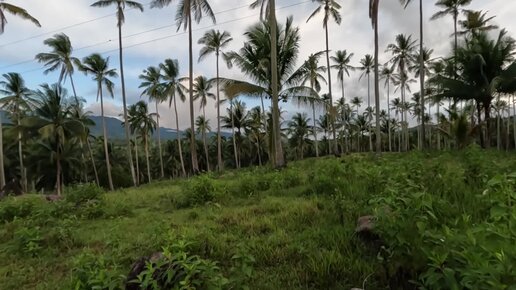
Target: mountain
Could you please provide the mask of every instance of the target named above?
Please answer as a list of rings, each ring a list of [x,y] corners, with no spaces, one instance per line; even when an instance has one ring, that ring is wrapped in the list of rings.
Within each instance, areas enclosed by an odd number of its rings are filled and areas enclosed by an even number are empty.
[[[120,120],[115,118],[109,117],[105,118],[108,137],[112,140],[123,140],[125,137],[125,130]],[[102,125],[102,118],[99,116],[91,116],[90,119],[97,125],[90,127],[91,133],[94,136],[103,136]],[[162,141],[171,140],[175,140],[177,136],[175,129],[166,128],[160,127],[160,135]],[[231,137],[231,134],[226,132],[222,132],[222,137]],[[215,132],[210,132],[208,135],[209,138],[217,134]],[[157,133],[155,130],[153,137],[157,139]],[[180,131],[181,137],[184,137],[184,132]]]

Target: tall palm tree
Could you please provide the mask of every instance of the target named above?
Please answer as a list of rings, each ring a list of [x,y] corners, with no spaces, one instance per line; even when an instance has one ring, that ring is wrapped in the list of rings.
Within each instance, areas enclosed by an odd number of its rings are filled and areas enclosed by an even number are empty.
[[[424,67],[424,25],[423,18],[424,20],[423,7],[423,0],[419,0],[419,26],[420,30],[419,47],[419,59],[420,67]],[[421,100],[420,105],[422,113],[424,116],[425,108],[425,74],[423,69],[419,75],[420,81],[420,95]],[[421,140],[420,140],[422,147],[420,148],[425,149],[426,146],[424,137],[425,136],[425,118],[421,118]],[[400,0],[400,3],[406,8],[413,0]]]
[[[381,77],[385,80],[384,87],[387,87],[387,110],[388,120],[392,120],[391,119],[390,110],[391,112],[390,103],[390,86],[392,82],[393,84],[395,80],[394,75],[394,69],[391,68],[387,66],[384,66],[381,73]],[[392,145],[391,122],[389,121],[388,124],[388,128],[389,150],[391,153],[392,149]]]
[[[5,14],[6,12],[15,16],[18,16],[23,19],[30,21],[36,25],[36,26],[41,27],[40,23],[24,9],[15,5],[4,2],[4,0],[0,0],[0,34],[1,34],[5,31],[5,27],[7,23],[7,20]]]
[[[476,35],[481,32],[487,32],[493,30],[498,29],[498,26],[489,24],[490,21],[496,17],[494,16],[486,18],[487,16],[487,12],[466,10],[464,12],[467,18],[458,22],[462,30],[457,33],[460,35]]]
[[[151,175],[149,153],[149,138],[156,128],[157,124],[154,118],[156,114],[154,113],[149,113],[147,102],[140,101],[133,105],[134,109],[128,111],[135,113],[129,116],[129,120],[130,126],[133,130],[135,132],[140,135],[144,143],[144,147],[146,160],[147,170],[147,179],[150,184],[152,181]]]
[[[375,86],[375,91],[376,123],[376,151],[378,155],[381,151],[381,134],[380,111],[380,102],[379,81],[380,81],[378,60],[379,56],[378,29],[378,20],[379,0],[370,0],[369,16],[372,22],[372,26],[374,31],[374,45],[375,49],[374,62]]]
[[[35,57],[38,62],[42,63],[48,68],[44,71],[44,75],[57,70],[60,70],[58,82],[60,85],[69,77],[76,102],[79,102],[73,78],[74,68],[75,64],[79,63],[79,59],[72,56],[73,51],[73,47],[69,38],[65,33],[55,35],[51,38],[45,40],[44,44],[51,48],[51,52],[47,53],[38,53]]]
[[[211,128],[209,124],[209,120],[204,116],[199,116],[196,120],[196,125],[197,129],[196,132],[202,136],[204,146],[206,163],[206,167],[208,171],[210,170],[209,161],[209,155],[207,139],[207,133],[211,131]]]
[[[342,98],[341,108],[346,108],[345,89],[345,84],[344,79],[345,75],[350,76],[349,72],[355,70],[354,66],[350,65],[351,60],[354,55],[353,53],[349,53],[345,50],[337,50],[335,55],[330,58],[334,64],[330,67],[338,71],[337,75],[339,79],[341,84]],[[343,131],[345,135],[346,133],[346,122],[347,121],[343,120]],[[345,148],[345,152],[347,149],[347,141],[346,140]],[[344,136],[347,140],[347,135]]]
[[[339,26],[341,24],[342,18],[339,11],[341,7],[337,0],[311,0],[316,3],[320,5],[309,17],[307,21],[308,22],[315,16],[323,10],[324,10],[323,27],[325,29],[327,70],[328,76],[328,86],[330,101],[330,106],[333,107],[334,106],[333,101],[332,89],[331,74],[330,58],[329,39],[329,34],[328,23],[331,17]],[[338,147],[336,134],[335,117],[332,120],[332,129],[333,133],[334,145],[333,149],[335,154],[338,154]]]
[[[290,142],[291,140],[293,146],[298,152],[298,158],[303,160],[306,149],[308,142],[308,138],[310,131],[310,127],[308,124],[310,120],[305,113],[296,113],[292,118],[292,119],[288,124],[288,132],[291,137]],[[311,129],[315,131],[315,127]]]
[[[163,86],[161,82],[161,70],[159,67],[151,66],[144,70],[143,72],[139,77],[142,82],[138,88],[144,88],[142,95],[147,95],[150,101],[154,101],[155,105],[156,114],[155,114],[157,125],[156,124],[157,132],[158,145],[160,164],[160,168],[161,178],[164,178],[164,167],[163,158],[160,129],[160,123],[159,104],[166,101],[166,96],[163,92]]]
[[[161,68],[162,75],[161,77],[163,81],[163,92],[164,96],[168,99],[169,103],[169,108],[171,108],[173,103],[175,113],[176,133],[177,134],[176,139],[178,146],[180,160],[182,172],[183,176],[186,176],[186,172],[185,167],[183,156],[181,140],[181,134],[179,128],[179,120],[177,108],[177,98],[180,98],[180,101],[184,102],[186,99],[184,91],[178,79],[179,73],[179,64],[177,60],[167,59],[158,66]]]
[[[354,106],[356,110],[355,111],[355,116],[358,116],[359,114],[358,112],[360,107],[361,107],[363,101],[362,99],[358,97],[354,97],[351,101],[352,106]],[[360,141],[358,141],[357,146],[357,151],[360,151]],[[359,138],[358,136],[357,138]]]
[[[415,58],[414,56],[415,46],[416,41],[412,40],[411,36],[407,36],[402,34],[398,34],[395,39],[395,43],[389,44],[387,48],[387,52],[389,52],[393,55],[389,62],[392,64],[391,68],[394,69],[394,68],[398,71],[398,75],[399,87],[401,91],[401,102],[404,103],[406,102],[406,90],[407,86],[406,82],[409,80],[408,73],[410,68],[410,64],[414,62]],[[402,112],[403,117],[406,121],[404,123],[402,119],[402,125],[404,133],[404,150],[408,150],[408,145],[407,138],[408,133],[406,112]]]
[[[114,190],[113,182],[111,172],[111,167],[108,148],[108,137],[104,113],[104,88],[113,98],[114,84],[109,78],[114,78],[118,77],[116,70],[109,67],[109,58],[104,58],[99,54],[93,54],[84,58],[78,69],[88,75],[88,74],[92,75],[93,79],[97,84],[97,97],[100,97],[101,105],[101,113],[103,130],[105,158],[108,177],[108,181],[110,190]]]
[[[31,110],[33,101],[31,98],[32,92],[26,87],[25,82],[21,75],[17,73],[9,73],[3,75],[3,79],[0,83],[0,95],[5,96],[0,99],[1,108],[8,111],[16,123],[18,134],[18,148],[21,183],[24,191],[27,191],[27,176],[26,169],[24,165],[24,160],[22,142],[22,138],[21,121],[24,115]],[[5,179],[3,157],[3,147],[0,150],[0,179],[1,189],[5,184]],[[3,140],[2,123],[0,119],[0,140]]]
[[[176,23],[179,31],[183,25],[185,32],[188,28],[189,44],[189,89],[190,119],[191,131],[195,133],[195,125],[193,87],[194,78],[193,75],[193,51],[192,28],[192,16],[197,23],[200,22],[204,15],[212,19],[214,24],[216,21],[215,16],[207,0],[179,0],[179,4],[176,13]],[[191,133],[190,145],[191,159],[193,172],[196,173],[199,171],[197,159],[196,145],[195,138],[195,134]],[[171,4],[174,0],[153,0],[151,3],[151,7],[162,8]]]
[[[368,88],[368,107],[366,108],[371,108],[371,104],[370,75],[372,70],[374,70],[376,61],[373,56],[372,56],[368,54],[360,61],[361,66],[359,69],[363,71],[362,76],[361,74],[360,80],[363,76],[367,76]],[[369,150],[371,151],[373,150],[372,139],[372,134],[369,134]],[[371,119],[367,121],[371,122],[373,120]],[[372,115],[369,116],[372,117]]]
[[[221,53],[224,57],[223,49],[228,46],[233,39],[229,32],[225,31],[221,32],[217,30],[209,30],[200,40],[199,38],[198,44],[204,45],[200,52],[199,57],[199,61],[205,58],[211,54],[215,54],[216,58],[216,83],[217,119],[217,165],[219,171],[223,171],[222,146],[221,140],[220,107],[221,102],[220,97],[220,85],[219,62],[220,57]]]
[[[458,21],[458,17],[462,7],[469,5],[473,0],[438,0],[435,5],[441,9],[441,10],[437,12],[433,15],[431,19],[434,20],[450,15],[453,17],[454,27],[454,56],[456,59],[456,53],[458,46],[458,27],[457,29]],[[456,70],[455,66],[453,70]]]
[[[119,54],[120,72],[121,85],[124,116],[126,144],[127,155],[129,160],[130,168],[134,185],[137,186],[136,178],[132,156],[129,132],[129,124],[127,118],[127,102],[125,86],[125,79],[123,63],[123,56],[122,33],[122,26],[125,21],[125,16],[124,12],[126,7],[128,7],[132,9],[136,9],[142,12],[144,9],[142,4],[138,2],[130,0],[100,0],[90,5],[93,7],[101,7],[116,6],[116,10],[118,33]]]
[[[276,69],[271,69],[272,68],[278,68],[278,51],[275,49],[270,49],[270,80],[271,86],[272,112],[272,136],[273,150],[271,150],[274,154],[272,159],[274,167],[282,167],[286,165],[281,138],[281,126],[279,102],[279,82],[280,72]],[[270,47],[274,48],[277,47],[278,35],[278,29],[276,17],[276,0],[257,0],[249,6],[253,9],[260,7],[261,13],[261,19],[267,18],[270,29],[269,37],[270,41]]]
[[[321,82],[326,83],[326,81],[322,73],[326,72],[327,68],[323,66],[319,66],[318,62],[320,57],[324,52],[318,52],[310,55],[303,65],[294,73],[293,77],[299,79],[302,84],[309,83],[311,89],[315,92],[319,93],[321,89]],[[312,95],[302,101],[310,103],[312,108],[314,127],[316,127],[316,107],[319,102],[320,104],[320,99],[317,94]],[[317,132],[314,128],[313,134],[315,142],[316,157],[319,157],[319,148],[318,143]]]
[[[44,142],[48,142],[48,146],[45,144],[52,153],[52,156],[55,161],[56,171],[56,181],[55,186],[57,195],[61,195],[63,182],[62,177],[62,155],[66,142],[84,132],[84,128],[83,124],[72,116],[70,103],[66,89],[57,84],[50,86],[46,84],[41,86],[41,89],[36,92],[36,96],[38,99],[38,103],[34,112],[34,115],[25,119],[26,126],[37,129],[41,136]]]
[[[206,115],[205,108],[209,99],[216,99],[216,96],[210,92],[212,88],[212,84],[206,77],[202,76],[198,76],[195,80],[193,88],[194,92],[194,100],[200,100],[200,108],[203,113],[203,120],[207,120]],[[209,156],[206,137],[205,132],[203,135],[203,141],[205,149],[207,168],[208,172],[210,169]]]

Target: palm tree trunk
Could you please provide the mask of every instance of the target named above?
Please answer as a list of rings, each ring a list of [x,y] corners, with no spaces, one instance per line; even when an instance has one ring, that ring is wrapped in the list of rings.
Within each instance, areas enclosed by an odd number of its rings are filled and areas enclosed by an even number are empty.
[[[369,151],[372,152],[373,150],[372,139],[371,124],[372,120],[372,116],[370,113],[368,117],[369,124],[368,128],[369,142]],[[370,73],[368,73],[368,109],[371,108],[371,102],[370,85]]]
[[[216,82],[217,90],[217,164],[217,168],[219,172],[223,171],[224,169],[224,163],[222,157],[222,151],[221,130],[221,125],[220,106],[220,93],[219,66],[219,52],[217,49],[216,58],[216,64],[217,84]]]
[[[239,166],[239,161],[237,145],[236,138],[235,130],[234,119],[235,115],[233,111],[233,101],[231,98],[230,103],[230,108],[232,132],[232,137],[234,153],[235,162],[235,166],[238,170]]]
[[[70,73],[70,80],[72,88],[72,90],[74,94],[75,101],[77,105],[79,104],[79,100],[77,95],[75,86],[72,75]]]
[[[343,113],[342,119],[343,123],[343,127],[344,139],[345,139],[344,144],[344,153],[348,153],[349,143],[347,129],[346,110],[345,90],[344,79],[343,75],[342,74],[341,81],[342,89],[343,109],[344,115]]]
[[[458,19],[458,15],[454,13],[453,17],[454,23],[454,60],[453,64],[454,72],[454,80],[457,72],[456,64],[458,45],[457,25]]]
[[[195,123],[194,108],[193,83],[193,49],[192,30],[192,26],[191,11],[192,10],[188,9],[188,18],[189,56],[189,90],[190,118],[190,122],[192,134],[191,133],[190,145],[192,168],[193,173],[196,174],[199,172],[198,162],[196,148]]]
[[[330,64],[329,47],[329,39],[328,24],[327,22],[325,26],[326,48],[327,72],[328,72],[328,87],[330,100],[330,104],[329,105],[330,109],[333,108],[332,82],[331,81],[331,68]],[[336,135],[335,116],[332,111],[334,110],[330,110],[331,114],[330,113],[330,118],[332,126],[333,144],[333,150],[335,155],[339,155],[338,148],[337,139]]]
[[[209,154],[207,142],[207,138],[205,128],[203,128],[202,136],[204,145],[205,154],[206,158],[206,163],[208,173],[210,171]],[[203,107],[203,114],[204,120],[206,120],[205,107]]]
[[[0,191],[4,189],[6,183],[5,179],[4,162],[3,140],[3,127],[1,115],[0,116]]]
[[[20,115],[19,109],[17,104],[16,112],[17,110],[17,115],[18,135],[18,147],[19,159],[20,173],[22,188],[23,192],[27,192],[27,187],[28,189],[26,170],[24,166],[22,142],[21,124]]]
[[[100,186],[99,178],[97,168],[95,162],[95,161],[92,150],[90,143],[88,139],[86,139],[86,141],[88,149],[92,164],[94,172],[96,182],[97,186],[101,187]]]
[[[273,165],[276,167],[282,167],[286,165],[286,162],[283,153],[281,134],[278,87],[278,71],[277,46],[277,34],[276,9],[276,0],[269,0],[269,23],[271,31],[271,62],[272,100],[272,108],[274,151]]]
[[[103,98],[102,86],[99,82],[99,92],[101,103],[101,113],[103,130],[104,140],[104,146],[105,156],[106,166],[108,177],[108,182],[110,190],[113,191],[114,189],[112,177],[111,172],[111,168],[109,156],[108,145],[108,138],[106,125],[104,113]]]
[[[121,80],[122,95],[123,107],[125,136],[126,142],[126,150],[130,168],[132,178],[134,186],[137,186],[138,184],[135,172],[130,141],[130,132],[128,119],[127,106],[126,94],[125,87],[124,68],[123,63],[123,57],[122,34],[122,29],[121,25],[118,25],[119,47],[120,78]],[[109,171],[109,175],[111,174]]]
[[[181,166],[183,177],[186,177],[186,172],[185,167],[182,150],[181,138],[179,128],[179,121],[177,107],[176,96],[173,97],[175,115],[176,127],[176,137],[178,145],[179,154]]]
[[[420,91],[421,119],[421,137],[420,135],[421,150],[425,150],[426,146],[425,141],[426,141],[425,118],[424,119],[425,113],[425,72],[424,49],[424,39],[423,8],[423,0],[420,0],[420,59]]]
[[[137,136],[134,136],[134,145],[135,155],[136,171],[136,175],[137,183],[140,184],[140,176],[139,159],[139,154]]]
[[[149,140],[148,134],[147,132],[143,132],[144,134],[143,138],[144,138],[145,155],[146,159],[147,171],[148,180],[149,184],[150,184],[152,180],[151,177],[150,164],[149,155],[149,151],[148,138]]]
[[[315,143],[316,158],[317,157],[319,157],[319,150],[317,134],[317,129],[315,108],[315,104],[313,103],[312,102],[313,120],[313,124],[314,124],[313,128],[313,132]],[[311,82],[310,80],[312,92],[314,89],[314,83],[312,79]]]
[[[392,152],[392,135],[391,130],[392,126],[391,122],[390,105],[390,82],[388,79],[387,86],[387,90],[388,88],[387,95],[387,101],[388,125],[388,136],[389,142],[388,149],[389,147],[389,152]]]
[[[84,180],[87,184],[89,181],[89,180],[86,168],[87,166],[86,157],[85,159],[84,150],[84,145],[82,139],[79,139],[79,142],[81,154],[81,161],[83,166],[82,169],[84,176],[82,176],[80,177],[84,177]]]
[[[440,100],[437,104],[437,150],[440,151],[441,149],[441,145],[440,128],[441,127],[440,120],[441,122],[440,113]]]
[[[380,102],[379,79],[379,71],[378,62],[379,54],[378,31],[378,17],[374,18],[375,25],[374,23],[375,30],[374,28],[375,34],[375,95],[376,117],[376,153],[379,154],[381,153],[381,139],[380,116]]]
[[[160,132],[160,118],[158,106],[158,102],[156,102],[156,106],[157,122],[157,127],[158,145],[160,162],[161,178],[164,178],[164,166],[163,159],[162,148]]]
[[[514,145],[516,150],[516,95],[514,95],[512,96],[513,100],[513,114],[512,118],[513,122],[513,131]]]
[[[62,193],[62,186],[61,173],[62,169],[61,168],[60,149],[60,143],[57,139],[56,142],[56,193],[59,197]]]
[[[500,116],[500,112],[498,108],[497,111],[497,123],[496,121],[497,129],[497,149],[500,150],[501,150],[501,128],[500,123],[501,119]]]

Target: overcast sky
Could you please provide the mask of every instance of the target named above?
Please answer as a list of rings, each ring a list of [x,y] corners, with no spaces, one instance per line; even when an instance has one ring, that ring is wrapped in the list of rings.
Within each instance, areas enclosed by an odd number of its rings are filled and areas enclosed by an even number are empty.
[[[61,31],[70,37],[75,50],[75,56],[81,58],[97,51],[110,58],[112,68],[118,68],[118,49],[116,21],[114,14],[115,7],[103,8],[91,8],[92,0],[47,0],[43,1],[9,0],[11,4],[22,6],[41,22],[42,28],[37,28],[30,23],[9,15],[5,33],[0,36],[0,73],[21,72],[31,89],[43,83],[53,83],[57,81],[57,74],[43,75],[42,66],[33,60],[36,53],[48,51],[42,41]],[[141,0],[145,7],[144,14],[134,10],[126,11],[126,23],[123,27],[125,52],[124,62],[129,103],[139,101],[140,93],[138,76],[148,65],[156,65],[168,58],[179,59],[182,76],[188,74],[188,47],[187,36],[182,30],[177,32],[174,25],[175,3],[163,9],[150,9],[150,0]],[[368,0],[336,0],[343,5],[341,11],[343,21],[340,26],[330,25],[330,49],[334,51],[345,49],[355,54],[352,64],[358,66],[359,61],[364,55],[373,53],[373,33],[368,16]],[[212,28],[229,31],[234,39],[227,50],[237,50],[241,48],[244,40],[242,33],[259,19],[258,11],[248,9],[251,0],[209,0],[216,14],[217,25],[205,20],[194,26],[194,42],[202,36],[205,31]],[[309,0],[277,0],[277,21],[284,23],[286,18],[292,15],[301,32],[301,51],[298,61],[298,65],[311,53],[325,49],[321,15],[309,22],[305,22],[317,5]],[[399,33],[412,34],[415,40],[419,35],[417,0],[404,11],[397,0],[380,0],[380,63],[386,62],[391,56],[383,52]],[[451,17],[436,21],[429,21],[430,16],[437,11],[432,0],[423,0],[425,12],[425,46],[434,49],[433,57],[446,56],[451,51],[453,26]],[[468,9],[489,11],[489,15],[496,15],[494,22],[509,31],[513,37],[516,32],[516,23],[513,18],[516,10],[516,0],[474,0]],[[87,100],[87,108],[95,114],[100,114],[99,105],[95,103],[96,87],[90,77],[76,72],[75,78],[78,94]],[[359,80],[360,72],[355,72],[346,82],[347,100],[358,95],[367,101],[367,83],[365,79]],[[115,80],[117,87],[114,99],[105,101],[106,115],[118,117],[122,111],[119,81]],[[194,74],[215,77],[215,59],[211,56],[201,63],[194,62]],[[160,107],[161,123],[166,127],[175,127],[172,113],[164,103]],[[179,110],[181,129],[189,125],[189,116],[187,104],[182,104]],[[237,67],[231,70],[221,66],[222,77],[243,78]],[[209,102],[207,112],[215,129],[215,102]],[[301,109],[291,105],[282,104],[289,116]],[[340,86],[334,78],[334,97],[341,98]],[[259,104],[252,100],[244,99],[249,108]],[[382,107],[386,106],[386,92],[382,91]],[[200,47],[196,45],[193,50],[196,61]],[[196,105],[196,115],[200,113]]]

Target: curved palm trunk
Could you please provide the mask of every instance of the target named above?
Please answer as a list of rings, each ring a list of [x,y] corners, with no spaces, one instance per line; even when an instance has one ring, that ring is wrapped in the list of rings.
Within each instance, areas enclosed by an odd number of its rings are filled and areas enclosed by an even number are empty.
[[[131,174],[134,186],[138,186],[138,182],[136,177],[130,141],[130,132],[128,119],[127,106],[125,86],[125,82],[123,62],[123,57],[122,34],[122,30],[121,25],[118,25],[119,47],[120,76],[121,81],[122,95],[123,106],[124,124],[126,143],[127,157],[128,157]]]
[[[97,168],[95,162],[93,154],[90,143],[88,139],[86,139],[86,141],[89,153],[93,168],[95,177],[96,184],[100,187],[100,185]]]
[[[334,107],[333,106],[332,84],[331,79],[331,68],[330,64],[329,47],[329,40],[328,23],[327,23],[325,28],[326,46],[326,58],[327,62],[328,82],[329,90],[330,104],[330,108]],[[332,127],[333,141],[333,150],[335,155],[339,154],[338,150],[338,146],[336,134],[335,118],[335,114],[330,114],[331,123]]]
[[[146,132],[144,132],[144,137],[143,135],[144,141],[145,153],[147,169],[147,175],[149,184],[150,184],[152,180],[151,175],[150,166],[149,153],[149,149],[148,138],[149,140],[148,133]]]
[[[103,98],[102,86],[99,82],[99,92],[101,103],[101,111],[102,123],[104,139],[104,146],[105,156],[106,166],[108,177],[108,182],[110,190],[113,191],[114,189],[111,172],[111,168],[109,155],[108,146],[108,139],[107,130],[106,126],[104,113]]]
[[[79,100],[77,95],[75,86],[72,75],[70,73],[69,78],[70,76],[70,81],[74,95],[75,101],[77,105],[79,104]]]
[[[160,132],[160,118],[158,106],[158,102],[156,102],[156,106],[157,122],[157,128],[158,144],[160,163],[160,168],[161,178],[164,178],[164,166],[163,159],[162,148]]]
[[[176,137],[178,145],[179,154],[181,166],[183,177],[186,177],[186,172],[185,167],[182,150],[181,138],[179,128],[179,120],[178,116],[177,107],[176,97],[174,96],[173,98],[175,115],[176,127]]]
[[[269,23],[271,31],[271,51],[271,59],[272,97],[272,110],[274,153],[273,165],[276,167],[282,167],[286,165],[286,163],[283,152],[281,137],[280,115],[279,106],[278,79],[278,74],[277,43],[277,30],[276,13],[275,15],[276,7],[275,0],[269,0]]]
[[[217,51],[216,56],[216,67],[217,81],[216,85],[217,89],[217,139],[217,168],[219,172],[224,170],[224,164],[222,154],[221,128],[220,103],[220,95],[219,64],[219,51]]]
[[[3,142],[3,126],[1,116],[0,117],[0,190],[4,190],[3,189],[5,186],[6,181],[5,180],[4,161]]]
[[[193,84],[193,54],[192,25],[191,12],[188,8],[188,20],[189,54],[189,93],[190,115],[190,122],[192,134],[191,133],[190,145],[192,168],[193,173],[196,174],[199,172],[198,160],[197,157],[196,147],[195,124],[194,107]]]
[[[419,58],[420,66],[420,92],[421,120],[421,134],[420,138],[421,150],[425,150],[426,146],[426,138],[425,117],[424,119],[425,113],[425,74],[424,49],[424,32],[423,25],[424,27],[423,18],[423,0],[420,0],[420,8],[419,6],[420,12],[420,60]]]
[[[206,159],[206,164],[208,173],[210,170],[209,156],[209,152],[207,142],[207,135],[204,127],[203,130],[202,135],[204,146],[205,153]],[[203,114],[204,120],[206,120],[205,107],[203,107]]]

